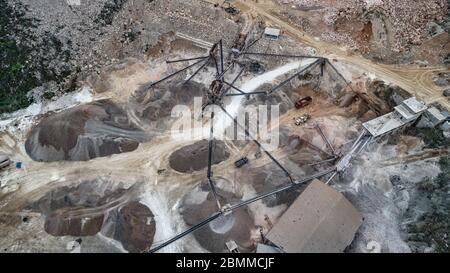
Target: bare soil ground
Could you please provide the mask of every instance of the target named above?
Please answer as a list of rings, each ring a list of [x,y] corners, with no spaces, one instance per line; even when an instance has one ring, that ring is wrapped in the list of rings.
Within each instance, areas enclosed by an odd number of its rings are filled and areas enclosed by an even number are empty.
[[[279,124],[269,124],[269,130],[279,130],[280,144],[272,153],[296,179],[329,168],[333,163],[316,163],[329,157],[331,151],[313,125],[318,124],[339,155],[345,153],[359,134],[362,122],[392,110],[394,95],[414,95],[428,103],[440,102],[444,108],[450,106],[448,99],[442,96],[442,88],[434,83],[436,74],[446,72],[444,66],[420,67],[413,65],[389,65],[376,63],[340,47],[314,38],[280,16],[285,8],[266,1],[259,4],[246,1],[235,1],[243,16],[234,17],[207,3],[196,4],[180,1],[153,1],[150,6],[168,14],[159,22],[158,16],[142,16],[148,7],[141,11],[133,5],[131,30],[157,25],[161,26],[145,53],[131,58],[125,53],[143,45],[144,36],[135,43],[128,41],[124,47],[112,42],[101,50],[116,53],[119,59],[85,78],[83,83],[91,88],[93,102],[32,117],[28,125],[15,126],[11,122],[0,135],[0,151],[10,156],[13,161],[23,163],[23,169],[6,168],[0,172],[0,245],[5,252],[66,252],[70,243],[82,236],[81,252],[141,252],[161,243],[211,215],[217,208],[206,182],[206,140],[193,140],[189,136],[197,130],[188,131],[180,137],[173,137],[172,126],[177,119],[170,116],[172,107],[181,103],[192,109],[194,96],[201,96],[212,79],[213,65],[205,67],[189,85],[180,85],[194,70],[189,69],[162,85],[151,89],[149,84],[183,67],[185,63],[167,64],[165,60],[204,55],[207,51],[191,39],[180,39],[176,31],[213,43],[224,34],[227,47],[235,42],[239,32],[255,36],[266,24],[283,28],[283,36],[278,42],[263,38],[254,49],[273,53],[314,53],[328,58],[351,83],[350,89],[328,65],[321,81],[317,76],[320,70],[313,70],[305,79],[297,78],[268,98],[255,96],[243,101],[243,105],[278,105],[281,113]],[[399,234],[398,216],[404,207],[404,198],[399,200],[388,175],[401,173],[403,179],[415,180],[439,171],[434,162],[425,161],[447,154],[445,150],[437,151],[422,151],[420,139],[404,139],[395,145],[378,144],[368,148],[347,177],[341,177],[334,187],[343,191],[368,220],[360,230],[350,251],[363,252],[368,239],[373,238],[382,241],[386,251],[409,251],[408,247]],[[233,204],[290,183],[284,173],[251,141],[225,140],[216,142],[215,164],[212,169],[222,205]],[[259,230],[267,232],[301,191],[295,191],[280,194],[251,204],[230,215],[219,219],[163,250],[169,252],[224,252],[226,241],[235,240],[243,252],[251,252],[260,241]],[[260,61],[266,71],[270,71],[291,61],[253,58]],[[300,110],[293,107],[295,101],[306,96],[313,97],[312,104]],[[296,126],[293,119],[307,113],[312,116],[307,125]],[[291,75],[287,73],[260,87],[266,91]],[[235,85],[240,86],[258,75],[247,71]],[[234,162],[246,155],[250,163],[239,169],[234,167]],[[229,80],[238,73],[239,67],[230,69]],[[220,28],[213,28],[216,17],[220,18]],[[127,11],[123,10],[118,16],[127,19]],[[406,165],[416,170],[402,173]],[[202,16],[212,11],[216,16]],[[382,233],[390,235],[383,240]],[[383,228],[377,230],[378,222]]]

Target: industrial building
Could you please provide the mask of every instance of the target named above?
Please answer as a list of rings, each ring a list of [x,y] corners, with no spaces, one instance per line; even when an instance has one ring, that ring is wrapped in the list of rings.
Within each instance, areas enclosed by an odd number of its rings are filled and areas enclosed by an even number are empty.
[[[419,101],[414,97],[411,97],[400,104],[394,108],[394,111],[382,116],[364,123],[363,124],[364,128],[370,133],[372,137],[378,137],[384,135],[411,123],[415,121],[427,110],[427,106],[423,103]]]
[[[279,29],[267,27],[266,29],[265,27],[264,35],[269,38],[276,40],[279,39],[279,38],[281,34],[281,30]]]
[[[320,252],[331,253],[342,252],[352,241],[356,232],[363,220],[361,215],[343,195],[331,187],[316,179],[311,183],[282,216],[277,223],[269,232],[265,237],[271,242],[285,252],[290,253],[305,253]]]
[[[441,124],[445,122],[447,118],[435,107],[430,107],[432,108],[428,108],[425,112],[424,115],[426,122],[429,127],[434,127]]]

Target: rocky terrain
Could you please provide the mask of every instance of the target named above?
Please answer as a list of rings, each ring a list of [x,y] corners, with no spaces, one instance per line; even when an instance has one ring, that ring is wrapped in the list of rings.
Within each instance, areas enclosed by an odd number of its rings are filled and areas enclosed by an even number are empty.
[[[371,58],[388,62],[409,61],[413,60],[412,55],[420,60],[435,63],[448,62],[448,44],[450,40],[449,8],[448,1],[444,0],[427,1],[403,0],[398,1],[366,0],[331,1],[325,0],[282,0],[276,2],[292,6],[292,12],[286,15],[303,27],[307,31],[319,35],[325,40],[337,42],[361,51]],[[421,59],[424,50],[431,50],[423,48],[422,44],[432,45],[439,59]],[[324,17],[319,25],[314,24],[314,20],[305,16],[308,13],[313,19],[316,13]],[[301,11],[296,14],[296,10]]]
[[[73,1],[23,0],[0,0],[0,157],[10,159],[11,163],[0,170],[0,246],[3,252],[146,252],[217,212],[217,204],[207,179],[209,117],[194,114],[191,118],[202,126],[175,136],[179,119],[172,111],[176,105],[187,111],[195,108],[195,98],[205,98],[217,66],[209,61],[190,82],[184,82],[196,69],[190,68],[159,84],[153,83],[194,62],[166,62],[175,59],[205,56],[211,44],[223,39],[226,66],[233,60],[232,47],[243,48],[256,40],[250,51],[272,54],[317,55],[329,60],[300,76],[294,76],[300,69],[314,62],[315,58],[275,58],[270,56],[242,55],[223,78],[230,82],[244,69],[235,85],[245,91],[268,91],[287,79],[292,79],[272,94],[224,97],[223,106],[238,116],[243,107],[270,106],[270,113],[280,111],[279,123],[268,124],[268,130],[276,132],[279,141],[272,153],[296,180],[332,168],[338,158],[347,153],[362,130],[362,123],[390,112],[403,100],[414,96],[448,114],[450,90],[449,56],[450,52],[449,1],[325,0],[232,1],[232,13],[216,1],[150,0],[82,0],[78,6]],[[412,127],[370,143],[347,172],[335,177],[331,185],[346,196],[363,215],[364,221],[346,252],[368,252],[368,241],[380,242],[382,252],[449,252],[449,207],[448,200],[450,128],[443,126],[432,128]],[[232,205],[292,183],[286,173],[249,139],[222,139],[219,132],[234,127],[232,121],[217,111],[214,121],[216,138],[213,145],[212,173],[220,205]],[[218,218],[192,234],[160,250],[164,252],[227,252],[226,242],[234,240],[241,252],[254,252],[261,239],[305,188],[306,184],[293,190],[277,193]],[[276,40],[261,35],[267,25],[281,29],[281,36]],[[307,95],[313,99],[308,106],[297,109],[294,103]],[[303,114],[310,117],[306,124],[297,126],[294,121]],[[245,156],[249,161],[237,169],[235,162]],[[200,131],[208,134],[193,140]],[[246,69],[254,63],[259,69]],[[317,133],[319,127],[327,141]]]
[[[142,57],[161,54],[165,49],[154,46],[164,46],[162,34],[179,32],[212,42],[227,33],[225,43],[230,44],[239,30],[235,22],[223,16],[224,12],[200,1],[194,3],[178,0],[163,1],[155,0],[130,1],[126,0],[82,0],[80,5],[69,5],[68,1],[26,0],[0,0],[1,21],[0,46],[2,55],[0,66],[2,71],[0,82],[6,89],[1,94],[0,113],[13,111],[27,106],[33,102],[37,102],[74,89],[92,72],[99,73],[100,68],[127,57]],[[200,32],[195,30],[200,28],[209,30]],[[212,18],[210,14],[218,15]],[[191,18],[201,18],[195,21]],[[215,18],[221,18],[219,23]]]

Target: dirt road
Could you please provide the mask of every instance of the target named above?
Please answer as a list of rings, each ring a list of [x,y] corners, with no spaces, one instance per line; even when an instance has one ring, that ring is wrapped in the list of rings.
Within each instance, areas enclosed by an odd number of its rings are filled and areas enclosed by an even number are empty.
[[[443,96],[441,89],[433,83],[433,74],[440,72],[449,71],[449,69],[442,67],[431,67],[421,68],[413,66],[386,65],[372,62],[361,56],[349,54],[346,50],[339,46],[316,39],[305,32],[286,22],[271,13],[272,9],[282,10],[283,6],[276,6],[267,1],[263,4],[259,4],[252,1],[244,1],[240,0],[238,4],[239,7],[250,12],[256,13],[282,28],[284,32],[291,35],[306,45],[316,48],[317,54],[331,59],[335,59],[346,65],[357,67],[361,70],[374,75],[378,78],[392,84],[399,86],[427,103],[438,102],[450,110],[450,100]]]

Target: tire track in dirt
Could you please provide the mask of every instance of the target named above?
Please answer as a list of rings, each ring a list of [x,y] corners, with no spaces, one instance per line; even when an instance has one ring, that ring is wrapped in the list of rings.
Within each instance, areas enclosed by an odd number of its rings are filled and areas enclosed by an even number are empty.
[[[375,75],[380,79],[398,86],[428,103],[439,101],[445,108],[450,109],[450,101],[443,96],[441,88],[433,84],[432,75],[436,73],[448,71],[445,67],[433,67],[421,68],[404,66],[377,64],[360,56],[355,55],[351,56],[344,50],[338,46],[315,39],[304,32],[284,21],[271,13],[274,8],[280,9],[283,7],[271,5],[266,2],[264,6],[248,1],[239,1],[239,5],[243,6],[252,11],[283,28],[288,33],[303,43],[317,49],[317,55],[321,55],[329,58],[333,58],[353,66],[358,67],[362,70]]]

